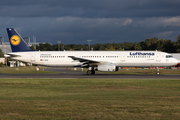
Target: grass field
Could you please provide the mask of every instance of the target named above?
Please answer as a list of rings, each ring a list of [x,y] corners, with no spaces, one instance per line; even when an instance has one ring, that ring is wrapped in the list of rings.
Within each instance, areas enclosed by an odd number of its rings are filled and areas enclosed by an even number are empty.
[[[39,71],[36,70],[36,66],[29,66],[27,67],[21,67],[15,68],[17,67],[12,68],[8,67],[0,67],[0,73],[3,74],[45,74],[56,73],[58,72],[47,71],[43,70],[47,68],[43,67],[40,66],[38,67],[39,69]]]
[[[44,119],[54,119],[52,120],[61,119],[108,119],[139,120],[155,120],[159,119],[168,120],[174,120],[180,118],[180,80],[158,80],[160,79],[150,80],[142,79],[140,80],[136,79],[130,80],[132,79],[0,79],[0,119],[7,119],[5,120],[14,119],[31,119],[35,120]]]

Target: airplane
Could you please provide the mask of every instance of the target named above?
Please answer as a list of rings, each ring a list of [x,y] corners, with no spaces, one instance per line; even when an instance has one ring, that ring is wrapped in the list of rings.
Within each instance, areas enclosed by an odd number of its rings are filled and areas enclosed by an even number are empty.
[[[35,64],[35,65],[52,66],[74,67],[88,68],[87,73],[89,75],[94,75],[96,70],[97,71],[118,71],[119,66],[120,67],[138,67],[142,68],[149,67],[156,67],[157,69],[157,74],[159,74],[159,70],[158,67],[165,67],[172,66],[178,64],[178,60],[176,59],[170,54],[155,50],[157,51],[35,51],[30,48],[25,42],[18,32],[13,28],[7,28],[7,32],[9,37],[10,45],[11,45],[12,53],[8,53],[4,56],[15,60]]]

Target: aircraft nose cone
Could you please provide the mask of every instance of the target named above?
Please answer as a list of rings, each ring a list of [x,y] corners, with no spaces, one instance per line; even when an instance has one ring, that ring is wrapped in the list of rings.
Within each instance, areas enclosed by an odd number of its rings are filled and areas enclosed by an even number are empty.
[[[180,62],[176,59],[174,59],[174,63],[177,64]]]

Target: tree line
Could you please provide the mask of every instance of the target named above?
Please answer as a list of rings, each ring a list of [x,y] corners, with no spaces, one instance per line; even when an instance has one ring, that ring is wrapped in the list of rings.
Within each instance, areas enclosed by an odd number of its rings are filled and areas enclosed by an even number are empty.
[[[102,51],[106,50],[109,51],[113,50],[112,51],[132,50],[156,50],[171,53],[180,53],[180,34],[177,38],[176,41],[172,41],[168,39],[159,39],[156,37],[151,38],[147,38],[146,40],[136,43],[137,42],[131,43],[133,42],[114,43],[110,43],[100,44],[90,45],[90,47],[91,51],[92,49],[96,51],[98,50]],[[59,49],[58,46],[58,44],[54,45],[52,45],[49,43],[40,43],[40,44],[36,46],[36,50],[45,51],[58,51],[58,49],[62,50],[68,50],[73,51],[78,50],[82,50],[86,51],[89,50],[89,45],[87,44],[83,45],[79,44],[80,45],[74,44],[70,44],[64,45],[66,44],[60,44]],[[30,48],[34,49],[33,46]]]

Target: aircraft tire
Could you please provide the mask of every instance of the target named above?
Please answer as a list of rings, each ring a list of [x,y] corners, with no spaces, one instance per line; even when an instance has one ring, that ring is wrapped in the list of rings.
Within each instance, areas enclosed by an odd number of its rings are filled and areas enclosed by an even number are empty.
[[[87,75],[92,75],[92,71],[90,70],[88,70],[87,73]]]
[[[95,71],[93,70],[88,70],[87,73],[87,75],[91,75],[95,74]]]
[[[92,70],[92,75],[96,74],[95,73],[95,70]]]

